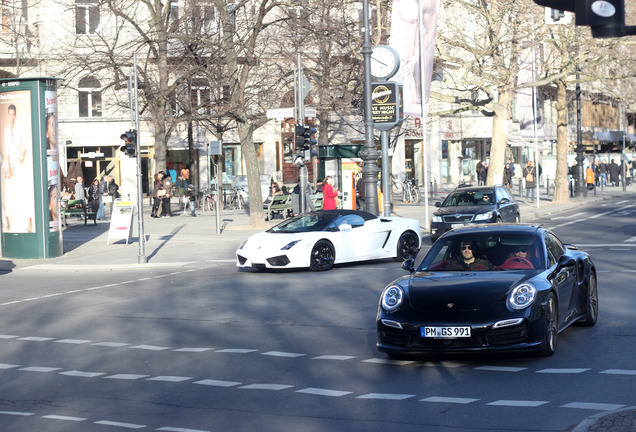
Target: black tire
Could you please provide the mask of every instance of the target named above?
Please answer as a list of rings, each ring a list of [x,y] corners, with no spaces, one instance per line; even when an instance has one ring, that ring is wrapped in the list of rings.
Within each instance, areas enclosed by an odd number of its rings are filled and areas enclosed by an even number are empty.
[[[545,312],[544,335],[544,345],[540,352],[544,356],[551,356],[556,352],[558,333],[558,308],[556,299],[554,294],[550,293]]]
[[[419,251],[419,240],[417,234],[412,231],[405,231],[400,237],[397,243],[397,252],[395,260],[401,262],[409,258],[415,258]]]
[[[586,305],[587,309],[585,318],[580,321],[581,324],[585,326],[593,326],[596,324],[598,316],[598,295],[596,277],[593,271],[590,275],[587,286]]]
[[[331,242],[325,239],[317,241],[312,249],[310,259],[310,268],[314,271],[325,271],[329,270],[333,267],[335,260],[335,249]]]

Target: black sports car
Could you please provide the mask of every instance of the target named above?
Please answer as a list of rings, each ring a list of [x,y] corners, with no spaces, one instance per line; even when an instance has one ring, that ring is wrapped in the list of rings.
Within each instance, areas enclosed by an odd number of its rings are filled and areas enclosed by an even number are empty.
[[[478,186],[460,187],[451,192],[443,201],[434,204],[439,208],[431,218],[431,229],[430,233],[431,241],[435,242],[442,234],[452,229],[469,225],[506,222],[521,222],[519,205],[505,186],[501,185],[493,186]]]
[[[589,255],[573,246],[564,244],[549,230],[536,226],[513,224],[496,224],[461,228],[443,235],[432,247],[418,267],[414,268],[414,259],[405,261],[403,267],[412,273],[392,282],[384,290],[381,296],[377,316],[378,349],[391,355],[424,352],[468,352],[518,350],[539,351],[545,355],[551,355],[556,351],[558,333],[577,322],[589,326],[596,324],[598,313],[598,298],[596,269]]]

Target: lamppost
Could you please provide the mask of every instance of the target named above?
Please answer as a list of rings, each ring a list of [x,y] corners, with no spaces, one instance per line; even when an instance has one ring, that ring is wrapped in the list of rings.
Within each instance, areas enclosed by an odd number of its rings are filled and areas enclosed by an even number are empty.
[[[584,148],[582,142],[581,106],[580,68],[580,64],[578,62],[578,56],[577,54],[576,77],[576,100],[577,122],[577,145],[576,149],[577,157],[576,155],[577,165],[575,175],[576,180],[575,189],[575,196],[578,197],[582,196],[587,197],[587,190],[584,186],[585,183],[583,161],[584,163]],[[578,55],[579,50],[577,43],[576,51]]]

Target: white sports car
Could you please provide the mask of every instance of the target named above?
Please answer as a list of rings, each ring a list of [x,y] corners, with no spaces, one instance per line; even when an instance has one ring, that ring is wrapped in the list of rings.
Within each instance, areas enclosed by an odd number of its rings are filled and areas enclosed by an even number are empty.
[[[348,210],[326,210],[306,213],[286,220],[266,231],[250,236],[236,251],[238,267],[264,269],[310,268],[315,271],[330,270],[335,264],[376,259],[391,258],[401,261],[417,255],[421,246],[420,224],[418,220],[398,217],[379,217],[364,211]]]

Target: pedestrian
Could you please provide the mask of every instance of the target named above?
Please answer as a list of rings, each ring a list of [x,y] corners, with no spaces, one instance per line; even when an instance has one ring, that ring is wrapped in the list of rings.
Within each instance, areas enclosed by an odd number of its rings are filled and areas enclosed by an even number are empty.
[[[505,164],[503,176],[504,176],[504,185],[506,185],[510,190],[512,187],[512,179],[514,172],[512,168],[510,162],[509,162]]]
[[[635,179],[636,167],[636,158],[632,158],[631,165],[631,170],[630,168],[631,174],[632,181],[636,180]]]
[[[515,164],[511,161],[510,157],[507,162],[510,168],[511,172],[510,182],[509,184],[511,189],[513,186],[513,179],[515,175]]]
[[[536,179],[536,168],[534,165],[533,161],[529,161],[527,165],[523,171],[523,176],[525,180],[526,184],[526,199],[527,201],[530,195],[533,196],[529,199],[533,200],[535,199]]]
[[[106,220],[105,211],[105,203],[104,201],[105,197],[109,197],[108,190],[108,179],[107,175],[104,175],[99,183],[99,205],[96,216],[96,220]],[[112,207],[112,202],[111,205]]]
[[[161,198],[162,204],[162,213],[161,218],[167,218],[171,217],[170,202],[171,197],[172,193],[172,178],[169,174],[162,177],[162,186],[165,191],[165,195]]]
[[[479,185],[486,185],[487,176],[488,170],[488,163],[484,161],[479,171]]]
[[[196,217],[198,216],[195,212],[196,197],[196,193],[193,184],[189,184],[187,190],[187,197],[189,201],[190,211],[192,217]]]
[[[361,176],[356,182],[356,208],[360,210],[365,210],[366,200],[366,191],[365,182]]]
[[[75,194],[75,200],[83,200],[86,205],[85,189],[84,191],[83,181],[83,177],[81,176],[77,176],[76,181],[74,188]],[[80,215],[78,215],[76,220],[81,220],[84,218]]]
[[[163,191],[161,179],[162,175],[160,173],[156,173],[153,178],[154,179],[153,184],[152,199],[153,199],[151,215],[152,218],[159,218],[158,212],[161,202],[161,197],[166,194],[164,189]]]
[[[93,212],[97,213],[99,209],[100,202],[99,183],[99,179],[95,178],[91,185],[89,186],[88,191],[88,201],[87,205],[91,210]]]
[[[478,180],[478,185],[482,185],[481,180],[480,172],[483,167],[483,162],[480,160],[477,164],[475,168],[477,180]]]
[[[605,160],[601,160],[599,164],[599,175],[600,185],[601,187],[605,187],[607,185],[609,168]]]
[[[334,210],[338,207],[336,202],[339,192],[333,188],[334,181],[332,176],[327,176],[323,182],[322,192],[323,196],[323,210]]]
[[[610,182],[612,186],[618,186],[619,184],[619,179],[620,167],[615,161],[613,157],[610,161],[609,168]]]
[[[595,185],[595,175],[593,167],[594,166],[590,163],[587,168],[586,171],[586,183],[588,190],[593,190]]]
[[[110,175],[108,177],[108,193],[112,201],[111,202],[111,206],[110,213],[112,218],[112,215],[113,209],[115,202],[115,200],[119,198],[120,196],[119,190],[119,186],[115,181],[114,177]]]

